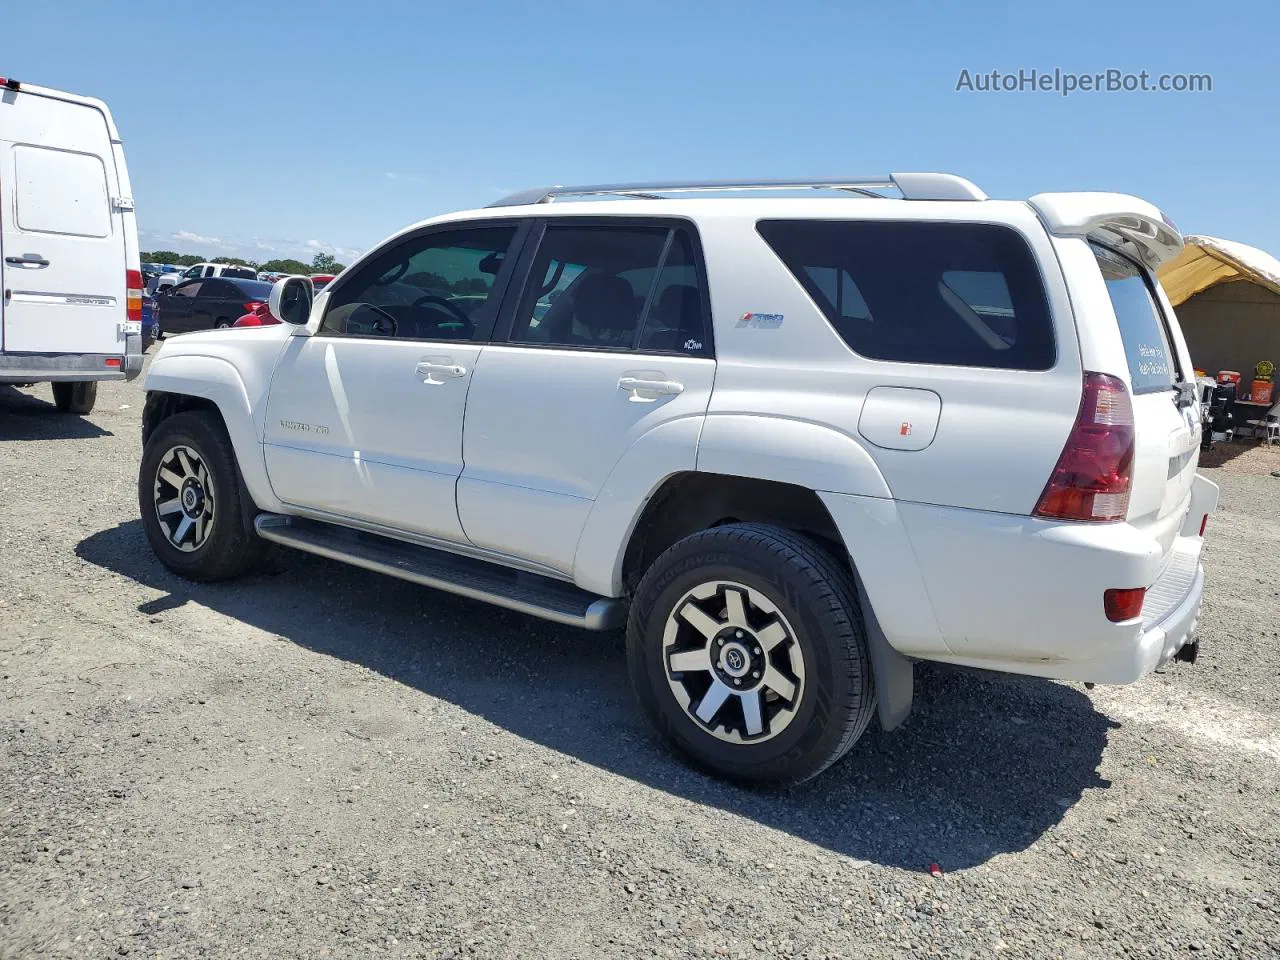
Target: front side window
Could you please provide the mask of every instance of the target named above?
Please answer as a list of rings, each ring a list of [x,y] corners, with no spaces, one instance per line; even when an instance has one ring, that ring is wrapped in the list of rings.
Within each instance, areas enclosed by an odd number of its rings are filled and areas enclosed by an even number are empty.
[[[1054,365],[1056,350],[1052,321],[1038,266],[1025,240],[1011,228],[993,224],[915,221],[864,221],[768,220],[757,224],[761,235],[804,288],[845,343],[861,356],[890,361],[1044,371]]]
[[[703,287],[691,237],[685,228],[626,224],[584,225],[568,222],[548,224],[531,269],[530,277],[514,321],[511,342],[590,349],[672,352],[701,356],[707,349]]]
[[[191,267],[182,273],[183,278],[192,279],[200,277],[204,268],[199,265]]]
[[[1136,263],[1121,255],[1099,245],[1091,244],[1115,314],[1126,354],[1133,391],[1139,393],[1170,389],[1176,382],[1176,363],[1161,312],[1142,270]]]
[[[495,304],[490,302],[494,284],[516,233],[516,225],[506,224],[434,232],[397,243],[359,268],[332,293],[319,333],[353,337],[387,337],[429,340],[471,340],[485,330]]]

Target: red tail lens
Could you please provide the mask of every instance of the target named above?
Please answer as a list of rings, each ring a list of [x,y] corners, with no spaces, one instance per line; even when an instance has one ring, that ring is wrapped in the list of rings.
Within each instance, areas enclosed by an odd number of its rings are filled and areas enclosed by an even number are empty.
[[[1141,614],[1146,588],[1130,588],[1126,589],[1109,589],[1104,592],[1104,610],[1108,619],[1112,622],[1121,622],[1138,618]]]
[[[126,270],[126,290],[127,320],[141,322],[143,315],[143,308],[144,282],[140,270]]]
[[[1132,404],[1125,384],[1114,376],[1086,372],[1082,402],[1074,424],[1053,472],[1033,512],[1034,516],[1049,519],[1092,521],[1114,521],[1123,519],[1127,513],[1132,477],[1135,438]]]
[[[245,313],[258,313],[267,305],[262,302],[254,301],[244,303],[243,308]]]
[[[1209,517],[1207,513],[1202,516],[1202,519],[1199,530],[1199,535],[1202,539],[1205,534],[1207,523]]]

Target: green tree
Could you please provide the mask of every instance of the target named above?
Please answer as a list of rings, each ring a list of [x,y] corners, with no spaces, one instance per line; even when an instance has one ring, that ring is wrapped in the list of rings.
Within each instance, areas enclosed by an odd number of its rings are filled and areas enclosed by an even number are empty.
[[[140,253],[140,259],[144,262],[154,262],[168,264],[176,264],[181,256],[178,252],[167,250],[158,250],[156,251],[144,251]]]
[[[313,271],[309,265],[295,259],[273,259],[261,264],[259,270],[266,272],[308,275]]]
[[[315,273],[330,274],[336,274],[344,269],[344,265],[340,263],[331,254],[322,251],[316,254],[312,262],[311,271]]]
[[[235,257],[224,257],[215,257],[209,262],[220,263],[244,266],[257,270],[259,267],[256,261],[248,260]]]

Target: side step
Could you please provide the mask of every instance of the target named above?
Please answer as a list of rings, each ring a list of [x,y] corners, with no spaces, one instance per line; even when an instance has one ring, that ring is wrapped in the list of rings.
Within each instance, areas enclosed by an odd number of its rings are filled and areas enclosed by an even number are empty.
[[[279,544],[555,622],[590,630],[611,630],[625,623],[625,604],[622,600],[594,595],[570,583],[443,551],[326,523],[268,513],[255,518],[256,531],[262,538]]]

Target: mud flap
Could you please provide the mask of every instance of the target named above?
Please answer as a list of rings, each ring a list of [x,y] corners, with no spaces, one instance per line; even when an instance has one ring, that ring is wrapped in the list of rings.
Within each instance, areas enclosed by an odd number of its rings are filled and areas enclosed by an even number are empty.
[[[883,730],[892,731],[901,725],[911,713],[914,687],[912,662],[892,647],[883,633],[860,577],[855,576],[876,689],[879,719]]]

